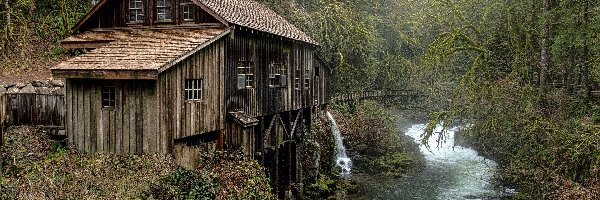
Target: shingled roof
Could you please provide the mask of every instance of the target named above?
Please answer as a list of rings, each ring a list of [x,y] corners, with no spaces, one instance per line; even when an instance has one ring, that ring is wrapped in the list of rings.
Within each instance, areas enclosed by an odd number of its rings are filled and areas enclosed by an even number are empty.
[[[318,45],[318,43],[302,31],[297,28],[275,12],[264,5],[252,0],[194,0],[201,4],[202,4],[229,23],[269,33],[288,38],[304,42],[311,44]]]
[[[99,31],[89,31],[69,37],[64,41],[110,41],[106,45],[61,63],[51,70],[152,70],[158,72],[161,68],[168,67],[180,59],[184,58],[195,50],[200,49],[230,32],[228,28],[222,28],[220,29],[185,29],[163,30],[121,30]]]

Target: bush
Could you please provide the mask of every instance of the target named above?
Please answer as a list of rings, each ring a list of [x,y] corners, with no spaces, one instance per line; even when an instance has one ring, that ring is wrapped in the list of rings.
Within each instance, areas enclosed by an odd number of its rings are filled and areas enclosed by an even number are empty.
[[[216,198],[216,193],[218,190],[218,184],[216,183],[204,173],[195,173],[178,166],[170,175],[162,179],[158,185],[154,185],[151,190],[152,192],[151,196],[157,199],[191,199],[208,200]]]

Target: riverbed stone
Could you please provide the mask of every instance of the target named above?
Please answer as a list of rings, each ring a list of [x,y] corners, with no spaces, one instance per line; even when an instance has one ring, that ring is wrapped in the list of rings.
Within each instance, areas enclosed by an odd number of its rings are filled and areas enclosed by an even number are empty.
[[[29,84],[30,85],[28,85],[21,89],[20,93],[36,93],[36,88]]]
[[[46,87],[48,86],[48,82],[47,81],[39,80],[35,80],[30,82],[32,86],[37,87]]]

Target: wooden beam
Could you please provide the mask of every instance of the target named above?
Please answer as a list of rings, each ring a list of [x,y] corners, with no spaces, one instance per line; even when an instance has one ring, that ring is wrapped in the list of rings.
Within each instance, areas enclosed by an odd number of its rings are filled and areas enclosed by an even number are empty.
[[[112,41],[87,41],[83,42],[61,42],[61,46],[65,49],[94,49],[102,47],[110,43]]]
[[[55,78],[59,78],[88,79],[105,79],[126,80],[130,79],[149,80],[156,80],[158,77],[158,72],[154,70],[61,70],[53,69],[52,73]]]

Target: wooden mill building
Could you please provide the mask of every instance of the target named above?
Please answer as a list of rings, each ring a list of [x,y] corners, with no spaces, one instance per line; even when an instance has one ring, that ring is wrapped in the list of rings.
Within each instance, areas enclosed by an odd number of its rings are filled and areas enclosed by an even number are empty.
[[[66,129],[69,143],[82,152],[143,153],[177,154],[175,147],[179,145],[212,144],[216,147],[231,149],[242,149],[246,155],[257,159],[267,167],[272,177],[285,177],[273,180],[283,183],[278,187],[289,187],[289,182],[297,177],[281,170],[294,171],[298,162],[295,143],[307,126],[314,109],[328,102],[327,86],[330,70],[315,53],[318,43],[270,9],[252,0],[101,0],[73,27],[73,35],[61,42],[63,47],[69,49],[82,49],[84,53],[52,68],[53,77],[66,79]],[[282,162],[289,166],[281,169]]]

